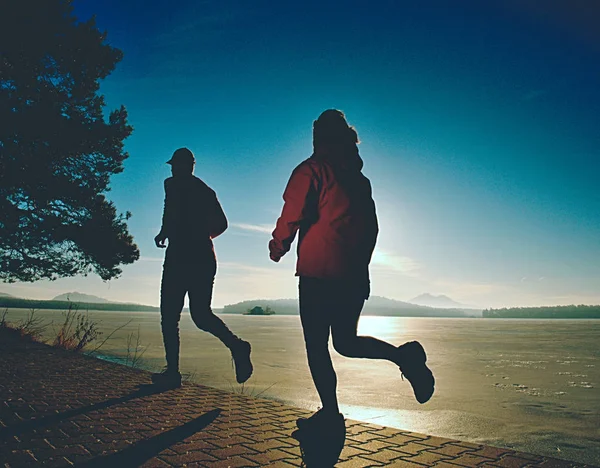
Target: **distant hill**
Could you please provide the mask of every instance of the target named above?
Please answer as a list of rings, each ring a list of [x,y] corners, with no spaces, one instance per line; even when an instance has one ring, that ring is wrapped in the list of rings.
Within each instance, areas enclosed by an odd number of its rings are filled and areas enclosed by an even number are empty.
[[[364,315],[382,316],[433,317],[465,317],[482,316],[479,310],[470,310],[439,308],[435,308],[422,306],[378,296],[372,296],[365,304],[363,311]],[[240,302],[235,304],[227,305],[222,309],[222,313],[243,314],[255,307],[270,307],[278,315],[298,315],[298,299],[279,299],[275,300],[265,299],[257,299]]]
[[[500,318],[539,319],[600,319],[600,305],[569,305],[567,306],[524,307],[505,308],[499,309],[487,309],[483,311],[483,318]]]
[[[468,307],[463,304],[457,302],[445,295],[438,295],[438,296],[427,293],[424,293],[410,300],[409,302],[415,304],[423,306],[433,307],[440,308],[464,308]]]
[[[148,311],[157,312],[160,310],[158,307],[135,304],[111,303],[85,302],[50,300],[32,300],[5,296],[0,296],[0,308],[46,309],[65,310],[73,307],[80,311],[91,310],[120,311],[126,312],[131,311]]]
[[[15,297],[9,294],[0,292],[0,297]]]
[[[52,299],[54,301],[69,301],[73,302],[96,303],[110,303],[107,299],[93,295],[86,294],[77,292],[67,292],[69,293],[64,293],[57,296]]]

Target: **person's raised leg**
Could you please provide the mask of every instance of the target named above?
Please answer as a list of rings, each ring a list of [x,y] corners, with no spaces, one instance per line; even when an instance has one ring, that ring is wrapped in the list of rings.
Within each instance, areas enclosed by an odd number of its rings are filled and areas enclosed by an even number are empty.
[[[346,357],[387,360],[397,364],[398,350],[395,346],[382,340],[369,336],[358,336],[358,325],[360,316],[365,300],[361,295],[356,294],[350,289],[345,292],[345,294],[340,294],[340,298],[332,312],[332,323],[331,328],[334,348],[337,352]]]
[[[210,333],[219,339],[231,352],[235,365],[236,379],[238,383],[242,383],[248,380],[252,374],[253,368],[250,358],[251,350],[250,344],[236,336],[218,316],[213,313],[211,306],[213,286],[214,284],[214,273],[211,269],[200,274],[194,279],[194,283],[189,289],[190,312],[192,319],[198,328],[202,330]]]
[[[364,304],[364,296],[359,294],[353,294],[353,290],[360,292],[361,288],[341,288],[347,291],[346,294],[340,294],[339,306],[332,309],[332,333],[334,348],[343,356],[355,358],[378,359],[387,360],[397,365],[403,374],[410,382],[416,398],[420,403],[424,403],[430,399],[434,391],[435,380],[431,371],[426,364],[426,354],[421,344],[415,341],[409,342],[397,347],[386,342],[370,336],[359,336],[357,331],[359,318]]]

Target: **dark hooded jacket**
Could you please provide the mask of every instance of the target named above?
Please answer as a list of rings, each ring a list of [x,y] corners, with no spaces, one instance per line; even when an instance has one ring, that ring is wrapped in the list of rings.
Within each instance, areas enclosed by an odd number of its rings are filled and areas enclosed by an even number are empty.
[[[298,230],[299,236],[296,275],[319,278],[369,280],[368,268],[375,245],[378,232],[377,217],[370,182],[361,172],[363,163],[355,143],[342,148],[317,149],[313,155],[294,169],[283,196],[285,203],[269,245],[272,257],[277,259],[288,252]]]
[[[214,258],[212,239],[224,232],[228,225],[225,215],[214,191],[199,178],[191,174],[187,176],[170,177],[164,181],[165,199],[161,232],[167,236],[169,241],[168,255],[187,256],[196,253],[210,253]]]

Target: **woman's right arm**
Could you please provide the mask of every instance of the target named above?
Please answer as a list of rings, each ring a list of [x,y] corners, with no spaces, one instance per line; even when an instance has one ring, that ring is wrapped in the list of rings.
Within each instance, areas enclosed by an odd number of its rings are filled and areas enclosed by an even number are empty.
[[[273,238],[269,243],[270,258],[274,261],[277,262],[289,251],[301,223],[305,218],[306,206],[306,202],[310,192],[315,189],[316,182],[314,170],[310,167],[310,163],[305,161],[294,170],[289,180],[283,195],[284,203],[281,215],[277,221],[275,229],[272,234]]]

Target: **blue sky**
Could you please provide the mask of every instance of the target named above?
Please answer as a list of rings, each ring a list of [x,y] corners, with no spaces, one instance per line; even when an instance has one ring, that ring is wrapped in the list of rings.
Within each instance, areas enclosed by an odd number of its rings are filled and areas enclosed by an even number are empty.
[[[548,2],[542,12],[530,0],[497,2],[459,1],[272,2],[202,1],[193,2],[91,0],[75,2],[75,11],[82,20],[96,13],[98,26],[108,32],[108,41],[124,51],[124,59],[102,86],[110,110],[124,103],[135,131],[125,144],[130,155],[123,173],[113,178],[110,196],[121,210],[133,212],[129,227],[141,250],[142,260],[125,268],[121,278],[107,283],[93,277],[1,286],[0,291],[28,297],[47,298],[72,289],[116,300],[158,305],[162,254],[152,243],[160,225],[163,197],[162,180],[170,175],[165,162],[176,148],[187,145],[197,156],[196,174],[215,189],[232,226],[215,244],[220,266],[213,299],[216,306],[254,298],[296,297],[295,253],[275,265],[268,260],[267,242],[282,205],[281,195],[292,169],[311,154],[311,122],[329,107],[342,109],[359,132],[365,175],[371,179],[380,221],[380,237],[371,270],[373,294],[406,300],[425,292],[448,295],[460,302],[480,306],[600,303],[600,134],[597,117],[600,113],[600,37],[593,2]]]

